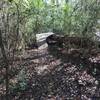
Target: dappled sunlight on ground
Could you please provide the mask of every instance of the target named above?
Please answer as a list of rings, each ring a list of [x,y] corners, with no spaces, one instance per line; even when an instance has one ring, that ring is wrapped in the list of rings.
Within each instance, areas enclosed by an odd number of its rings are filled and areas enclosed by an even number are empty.
[[[87,68],[85,64],[82,65],[82,60],[76,56],[68,56],[71,54],[67,54],[63,49],[63,53],[60,49],[55,50],[55,49],[50,50],[47,48],[46,48],[39,50],[41,49],[26,50],[26,55],[25,55],[20,59],[22,60],[15,60],[10,69],[10,84],[12,84],[14,86],[18,87],[17,90],[10,87],[12,90],[10,94],[10,97],[15,100],[32,100],[30,99],[37,100],[88,100],[93,97],[96,96],[98,97],[100,93],[99,88],[99,80],[91,74],[89,74]],[[5,89],[2,86],[2,83],[0,86],[1,86],[0,92],[2,95]],[[20,90],[23,86],[24,90]],[[25,87],[21,84],[23,83],[25,86]],[[21,80],[20,78],[21,76]]]

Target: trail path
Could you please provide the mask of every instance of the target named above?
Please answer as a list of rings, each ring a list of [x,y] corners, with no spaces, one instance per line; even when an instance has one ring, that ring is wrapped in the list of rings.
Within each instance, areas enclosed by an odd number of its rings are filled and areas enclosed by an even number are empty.
[[[42,34],[44,36],[39,36],[37,36],[39,48],[37,49],[30,50],[26,50],[26,55],[24,55],[22,60],[18,61],[15,61],[13,65],[11,65],[12,69],[10,72],[10,78],[11,76],[10,82],[12,82],[12,84],[16,84],[18,81],[18,77],[25,78],[23,79],[26,83],[25,90],[17,91],[15,91],[11,93],[12,95],[11,100],[92,100],[92,99],[95,95],[96,97],[100,96],[100,88],[98,84],[98,80],[94,77],[92,75],[88,74],[86,69],[84,67],[82,70],[80,63],[75,58],[73,62],[67,61],[67,58],[61,57],[64,55],[62,55],[54,49],[52,54],[49,49],[45,41],[45,40],[48,35]],[[2,98],[0,98],[0,100],[5,100]],[[66,55],[63,56],[67,57]],[[75,63],[78,62],[78,64]],[[41,39],[39,38],[40,37],[41,37]],[[1,89],[0,92],[2,91]]]
[[[27,51],[29,58],[31,58],[28,62],[28,63],[30,62],[29,66],[27,66],[27,72],[25,73],[30,73],[30,80],[28,85],[31,92],[32,93],[28,94],[36,100],[88,100],[92,98],[94,96],[100,93],[98,90],[98,84],[97,86],[98,81],[92,76],[88,74],[86,70],[80,69],[80,65],[74,64],[76,63],[67,62],[67,60],[65,57],[62,61],[61,56],[61,55],[54,50],[53,51],[54,55],[48,51],[48,47],[45,41],[46,37],[53,33],[48,34],[43,33],[45,34],[41,34],[37,35],[37,39],[39,47],[37,50],[33,50]]]

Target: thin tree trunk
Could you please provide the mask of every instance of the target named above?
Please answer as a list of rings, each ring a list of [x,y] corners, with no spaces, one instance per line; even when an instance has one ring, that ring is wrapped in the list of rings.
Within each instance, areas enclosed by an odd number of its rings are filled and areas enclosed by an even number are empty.
[[[13,51],[13,61],[15,57],[15,53],[16,51],[18,46],[17,46],[19,38],[19,7],[17,3],[15,3],[17,11],[17,27],[16,36],[16,40],[15,45]]]
[[[8,96],[9,98],[9,78],[8,74],[9,70],[9,65],[8,61],[4,47],[2,39],[2,32],[0,28],[0,44],[1,52],[3,56],[3,60],[5,65],[6,71],[6,100],[9,100]]]
[[[19,32],[19,7],[16,3],[17,11],[17,38],[16,36],[18,42]]]

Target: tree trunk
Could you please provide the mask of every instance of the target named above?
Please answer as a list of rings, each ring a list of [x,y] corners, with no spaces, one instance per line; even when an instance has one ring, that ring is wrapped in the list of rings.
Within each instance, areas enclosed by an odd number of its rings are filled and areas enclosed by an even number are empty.
[[[2,32],[0,28],[0,44],[1,52],[3,57],[4,65],[5,63],[6,73],[6,100],[9,100],[8,96],[9,98],[9,78],[8,74],[9,70],[9,65],[8,61],[4,47],[2,39]]]

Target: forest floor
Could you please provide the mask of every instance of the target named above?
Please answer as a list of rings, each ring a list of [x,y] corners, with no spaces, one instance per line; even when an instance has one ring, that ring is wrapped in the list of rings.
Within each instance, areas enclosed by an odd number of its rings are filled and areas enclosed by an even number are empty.
[[[53,48],[47,48],[47,47],[43,49],[36,49],[26,50],[25,55],[21,57],[17,57],[14,62],[10,65],[9,75],[10,79],[10,94],[9,96],[10,100],[100,100],[100,84],[99,86],[100,80],[100,75],[91,74],[91,71],[90,72],[87,70],[92,70],[91,69],[88,64],[82,60],[78,57],[74,57],[66,54],[65,55],[64,50],[62,54],[59,49]],[[3,81],[3,79],[5,75],[5,71],[3,68],[0,72],[1,79],[0,86],[0,92],[1,96],[0,100],[5,100],[4,96],[5,92],[5,81]]]

